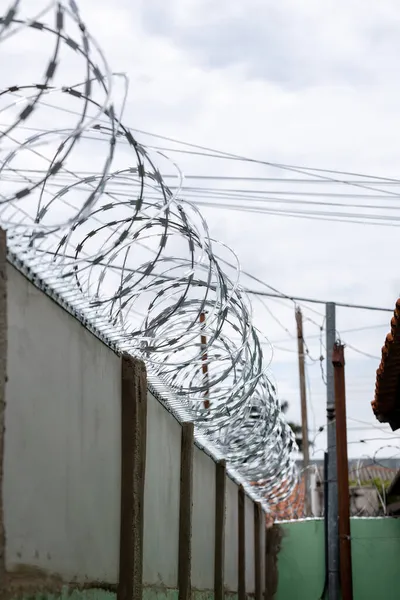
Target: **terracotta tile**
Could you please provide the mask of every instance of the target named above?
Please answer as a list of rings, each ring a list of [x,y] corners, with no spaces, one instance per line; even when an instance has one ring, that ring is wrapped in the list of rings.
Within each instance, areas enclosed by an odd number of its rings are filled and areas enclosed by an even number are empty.
[[[376,373],[375,395],[374,399],[371,403],[372,409],[379,421],[386,422],[390,420],[390,415],[396,407],[396,397],[398,381],[400,376],[400,297],[396,302],[396,307],[390,323],[391,331],[387,334],[384,345],[381,352],[382,358]]]

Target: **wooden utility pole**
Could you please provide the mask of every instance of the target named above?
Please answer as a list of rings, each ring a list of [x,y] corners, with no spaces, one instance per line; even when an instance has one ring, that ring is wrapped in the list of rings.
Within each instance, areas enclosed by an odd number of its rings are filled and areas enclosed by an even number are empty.
[[[350,501],[347,444],[346,411],[344,346],[339,343],[335,343],[333,350],[332,361],[334,370],[336,425],[337,466],[338,486],[339,524],[340,576],[342,600],[353,600],[353,594],[350,525]]]
[[[302,442],[303,462],[305,482],[305,510],[306,516],[309,516],[311,512],[311,503],[309,465],[309,452],[308,429],[307,406],[306,389],[305,368],[304,344],[302,314],[301,310],[298,306],[295,311],[296,322],[297,328],[298,348],[299,374],[300,382],[301,409],[302,429]]]
[[[207,339],[205,335],[201,334],[201,339],[202,361],[202,368],[203,380],[205,384],[204,399],[204,408],[207,409],[210,407],[209,394],[209,387],[208,366],[207,343]],[[205,324],[205,313],[201,311],[200,316],[200,321],[203,331]]]

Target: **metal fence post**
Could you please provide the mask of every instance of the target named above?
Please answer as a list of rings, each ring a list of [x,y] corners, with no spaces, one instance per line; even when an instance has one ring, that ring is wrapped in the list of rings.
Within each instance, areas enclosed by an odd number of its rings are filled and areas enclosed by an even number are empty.
[[[328,502],[327,506],[328,510],[327,520],[328,538],[328,582],[329,600],[338,600],[339,594],[339,540],[338,515],[337,459],[336,434],[335,400],[334,369],[332,361],[332,354],[336,339],[336,330],[335,307],[335,303],[326,303],[326,346],[327,358],[326,362],[327,378],[327,436],[328,458]]]

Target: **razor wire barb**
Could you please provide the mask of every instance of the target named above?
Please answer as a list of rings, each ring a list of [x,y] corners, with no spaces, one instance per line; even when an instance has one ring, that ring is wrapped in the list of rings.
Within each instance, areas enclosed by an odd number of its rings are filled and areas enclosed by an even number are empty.
[[[211,238],[207,225],[197,207],[181,197],[183,175],[173,162],[180,184],[171,191],[161,176],[163,162],[172,166],[167,156],[140,144],[122,122],[128,88],[126,78],[112,72],[101,49],[88,30],[74,1],[50,2],[34,15],[23,13],[26,2],[15,0],[0,19],[0,51],[12,61],[19,38],[35,44],[46,55],[33,84],[34,58],[26,53],[19,68],[9,70],[30,78],[21,85],[12,80],[0,93],[0,115],[6,124],[0,132],[0,225],[7,230],[9,249],[32,272],[71,305],[120,349],[145,359],[150,374],[172,391],[167,400],[174,412],[194,420],[198,434],[227,459],[227,464],[247,482],[256,496],[273,511],[290,495],[298,479],[294,459],[295,439],[282,414],[276,392],[268,376],[259,334],[252,323],[251,303],[239,284],[240,266],[236,255],[222,243]],[[222,269],[220,255],[227,256],[236,266],[229,275]],[[94,130],[104,143],[93,145],[83,134]],[[77,175],[84,163],[94,175],[83,177]],[[119,194],[113,184],[122,182],[127,193]]]

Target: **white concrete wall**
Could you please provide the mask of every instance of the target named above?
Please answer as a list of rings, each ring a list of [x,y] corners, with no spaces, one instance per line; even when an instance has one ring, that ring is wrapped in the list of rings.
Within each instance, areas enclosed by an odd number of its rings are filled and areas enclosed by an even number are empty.
[[[234,592],[238,592],[238,486],[227,476],[226,485],[226,510],[225,533],[225,586],[228,591]]]
[[[175,419],[152,395],[148,394],[147,448],[144,505],[144,559],[143,576],[145,584],[157,584],[176,589],[178,583],[179,508],[180,498],[181,426]]]
[[[245,554],[246,576],[246,593],[255,593],[255,539],[254,532],[255,534],[254,523],[254,503],[247,495],[245,498]]]
[[[214,461],[201,450],[195,446],[194,451],[193,476],[193,503],[192,526],[192,585],[193,589],[214,590],[214,564],[215,542],[215,513],[216,491],[216,466]]]
[[[25,564],[63,575],[63,579],[118,581],[120,501],[120,392],[121,368],[119,358],[71,316],[31,284],[8,264],[8,382],[6,387],[5,448],[3,488],[6,541],[6,565],[9,570]]]
[[[6,389],[5,448],[3,487],[6,540],[6,568],[13,571],[28,565],[59,575],[66,581],[117,583],[119,560],[121,429],[120,419],[121,363],[119,358],[75,319],[8,265],[8,381]],[[150,393],[148,397],[147,452],[144,510],[144,584],[176,588],[178,583],[178,566],[181,426]],[[195,446],[193,481],[192,583],[194,589],[212,590],[214,585],[215,509],[215,462]],[[238,590],[238,486],[227,476],[226,489],[225,563],[225,586],[230,592]],[[246,580],[248,593],[254,592],[254,514],[252,501],[246,497]]]

